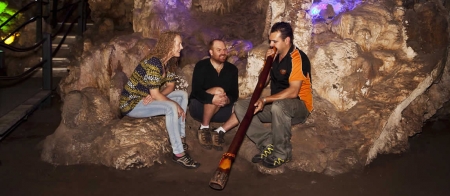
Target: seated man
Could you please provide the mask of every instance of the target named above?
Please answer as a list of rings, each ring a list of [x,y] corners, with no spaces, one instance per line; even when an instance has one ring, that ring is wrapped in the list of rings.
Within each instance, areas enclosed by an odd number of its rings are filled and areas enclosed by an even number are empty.
[[[224,136],[224,130],[217,129],[215,130],[210,129],[209,124],[211,122],[225,122],[231,115],[234,102],[238,99],[238,70],[236,66],[226,61],[227,57],[227,49],[224,42],[218,39],[214,39],[209,44],[209,48],[210,58],[199,61],[196,65],[194,69],[192,81],[192,91],[190,97],[190,101],[189,110],[192,117],[202,123],[198,131],[198,136],[201,146],[207,149],[211,149],[213,147],[217,150],[223,150],[222,144],[224,143],[223,134]]]
[[[271,29],[269,37],[270,46],[277,48],[277,53],[274,59],[270,73],[270,81],[271,95],[266,97],[262,97],[254,103],[255,109],[254,114],[255,114],[247,131],[247,135],[256,145],[260,152],[252,158],[252,162],[257,163],[262,162],[263,166],[270,168],[275,168],[285,163],[291,159],[292,149],[291,140],[291,125],[304,122],[313,109],[313,102],[311,84],[311,68],[309,59],[305,53],[293,45],[293,33],[292,28],[289,23],[284,22],[274,23]],[[235,107],[235,114],[220,128],[227,131],[237,125],[245,116],[250,100],[248,99],[236,102]],[[274,55],[274,49],[268,49],[266,56]],[[266,128],[263,123],[271,122],[271,128]]]

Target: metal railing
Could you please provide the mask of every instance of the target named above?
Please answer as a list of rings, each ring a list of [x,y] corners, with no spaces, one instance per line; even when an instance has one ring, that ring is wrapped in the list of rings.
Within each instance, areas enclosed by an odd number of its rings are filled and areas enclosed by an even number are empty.
[[[26,78],[38,68],[42,67],[43,89],[46,90],[50,90],[52,85],[52,57],[56,55],[67,36],[71,31],[75,23],[78,22],[77,36],[81,36],[86,29],[86,9],[87,0],[79,0],[75,2],[58,9],[58,0],[53,0],[52,4],[53,9],[50,11],[52,14],[52,20],[51,18],[52,27],[56,27],[57,16],[58,12],[64,11],[68,10],[65,15],[63,20],[57,30],[51,35],[42,31],[42,19],[44,18],[43,13],[44,6],[49,6],[50,3],[42,0],[36,0],[31,2],[22,8],[13,15],[10,18],[0,25],[0,29],[9,22],[13,21],[18,14],[28,11],[35,5],[35,14],[27,21],[22,24],[13,31],[8,34],[9,35],[0,41],[0,48],[7,49],[16,52],[27,52],[42,47],[42,60],[20,75],[12,76],[0,76],[0,80],[18,80]],[[5,40],[19,31],[32,22],[36,22],[36,43],[32,46],[23,48],[19,48],[5,44]],[[64,30],[67,30],[56,48],[52,52],[52,40]],[[72,21],[67,29],[64,29],[65,24],[78,7],[78,16]],[[0,71],[5,68],[5,52],[0,50]]]
[[[35,0],[22,8],[0,25],[0,28],[15,20],[19,14],[35,9],[29,20],[20,25],[13,31],[0,41],[0,82],[7,81],[13,81],[14,85],[9,87],[15,88],[15,85],[29,78],[37,68],[42,68],[42,90],[6,115],[0,116],[0,141],[10,133],[29,115],[42,103],[48,103],[52,88],[53,73],[52,66],[52,57],[56,55],[64,41],[76,22],[78,22],[77,36],[81,37],[86,28],[87,0],[79,0],[64,7],[56,10],[58,0],[53,0],[53,9],[50,10],[50,4],[51,0],[45,2],[42,0]],[[7,50],[21,53],[31,51],[42,50],[42,60],[26,71],[21,74],[13,76],[1,76],[2,68],[5,68],[5,52],[2,50]],[[34,22],[36,23],[36,41],[34,45],[22,48],[20,48],[5,44],[5,40],[14,35],[26,26]],[[43,9],[51,13],[51,24],[54,34],[43,32],[42,21],[50,16],[43,16]],[[52,50],[52,41],[58,34],[64,34],[56,48]],[[58,14],[64,11],[65,15],[58,28],[56,24]],[[65,29],[65,23],[72,18],[69,28]],[[9,95],[8,96],[13,97],[16,95]],[[79,13],[74,16],[73,13]],[[74,12],[78,9],[78,12]]]

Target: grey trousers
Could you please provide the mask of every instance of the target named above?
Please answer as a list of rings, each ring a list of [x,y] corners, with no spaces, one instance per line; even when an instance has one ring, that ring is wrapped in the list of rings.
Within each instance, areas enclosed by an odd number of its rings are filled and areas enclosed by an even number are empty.
[[[291,137],[291,125],[294,124],[303,123],[310,114],[302,100],[298,99],[285,99],[276,101],[271,104],[266,104],[262,111],[253,116],[252,121],[246,133],[249,138],[255,143],[257,148],[262,151],[264,147],[270,144],[274,145],[274,154],[277,158],[286,159],[291,159],[292,150],[292,146],[290,141]],[[235,113],[240,122],[242,121],[249,105],[250,99],[243,100],[240,100],[235,103]],[[264,127],[262,123],[271,123],[271,128]]]

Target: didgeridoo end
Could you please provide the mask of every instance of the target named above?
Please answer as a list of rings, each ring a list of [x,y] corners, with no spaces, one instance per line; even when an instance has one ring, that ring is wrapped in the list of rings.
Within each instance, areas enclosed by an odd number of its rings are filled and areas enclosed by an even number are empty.
[[[210,181],[209,185],[212,189],[219,190],[223,190],[228,180],[229,173],[229,169],[227,172],[225,169],[225,171],[219,168],[215,171],[215,172],[213,176]]]

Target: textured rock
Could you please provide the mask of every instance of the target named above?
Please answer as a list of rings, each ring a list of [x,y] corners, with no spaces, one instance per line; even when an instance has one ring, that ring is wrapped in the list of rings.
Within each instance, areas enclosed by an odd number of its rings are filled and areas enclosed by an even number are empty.
[[[111,83],[109,91],[109,99],[110,107],[111,111],[115,117],[121,117],[120,110],[118,107],[121,93],[125,84],[128,82],[128,78],[124,72],[117,70],[116,71],[116,72],[112,78],[111,79]]]
[[[258,46],[257,46],[249,52],[248,57],[246,69],[246,75],[240,76],[239,77],[239,95],[241,98],[250,97],[253,92],[256,86],[258,79],[259,74],[264,64],[264,58],[268,48],[268,44],[262,44]]]
[[[141,59],[147,55],[156,42],[154,40],[143,38],[138,34],[132,34],[134,35],[120,36],[115,38],[108,42],[93,46],[90,40],[85,40],[84,49],[79,60],[79,65],[74,65],[69,67],[71,73],[60,84],[61,97],[64,98],[67,93],[74,90],[80,90],[87,87],[91,87],[98,88],[103,94],[108,95],[111,90],[111,80],[114,76],[114,74],[123,72],[128,77],[130,76]],[[116,88],[118,84],[114,84],[113,88]]]
[[[133,3],[133,0],[88,0],[89,7],[91,11],[90,15],[92,20],[96,23],[100,23],[105,18],[111,19],[113,23],[112,25],[120,29],[126,28],[128,26],[132,23],[133,15],[132,7]]]
[[[277,22],[283,21],[290,22],[294,32],[294,44],[304,50],[308,50],[311,42],[312,22],[311,17],[307,14],[307,10],[311,5],[311,1],[297,0],[286,1],[282,0],[270,0],[269,3],[266,14],[266,20],[265,29],[263,34],[263,38],[266,39],[269,34],[272,25]]]
[[[339,110],[344,111],[349,109],[357,103],[355,93],[361,94],[366,92],[359,93],[358,85],[363,88],[366,82],[352,81],[348,81],[350,76],[358,71],[357,66],[366,60],[361,57],[362,53],[357,43],[356,43],[349,39],[345,40],[337,40],[329,43],[317,49],[316,54],[312,56],[311,61],[314,62],[313,71],[313,78],[317,78],[314,82],[318,95],[330,101]]]
[[[203,12],[209,12],[218,13],[222,14],[226,12],[230,12],[231,10],[232,5],[230,5],[238,0],[194,0],[193,4],[196,10]]]
[[[68,94],[62,109],[62,118],[60,126],[56,129],[55,133],[47,137],[44,142],[41,156],[42,160],[59,165],[67,165],[89,163],[99,164],[102,160],[98,158],[101,146],[98,143],[99,138],[109,134],[108,126],[113,117],[109,109],[109,105],[107,99],[95,88],[87,88],[80,91],[73,91]]]
[[[111,127],[112,138],[104,138],[103,141],[101,155],[104,161],[103,164],[107,166],[111,166],[120,169],[138,168],[151,166],[156,162],[160,164],[164,162],[164,154],[172,152],[172,149],[168,140],[168,136],[165,128],[164,117],[155,117],[151,119],[148,118],[144,119],[136,119],[125,117],[118,122],[118,123]]]
[[[134,32],[141,32],[144,37],[151,38],[157,38],[161,32],[170,30],[171,31],[177,31],[184,32],[189,26],[190,17],[189,10],[191,8],[192,2],[191,0],[134,0],[133,15],[133,26]]]
[[[55,133],[47,137],[44,142],[41,157],[44,161],[57,165],[90,164],[101,164],[119,169],[137,168],[151,166],[156,162],[163,164],[164,160],[162,155],[171,151],[167,135],[165,128],[164,117],[160,117],[141,119],[136,119],[125,117],[119,120],[113,118],[113,113],[110,109],[108,101],[105,96],[95,88],[86,88],[81,91],[72,91],[66,96],[65,103],[62,110],[62,121]]]

